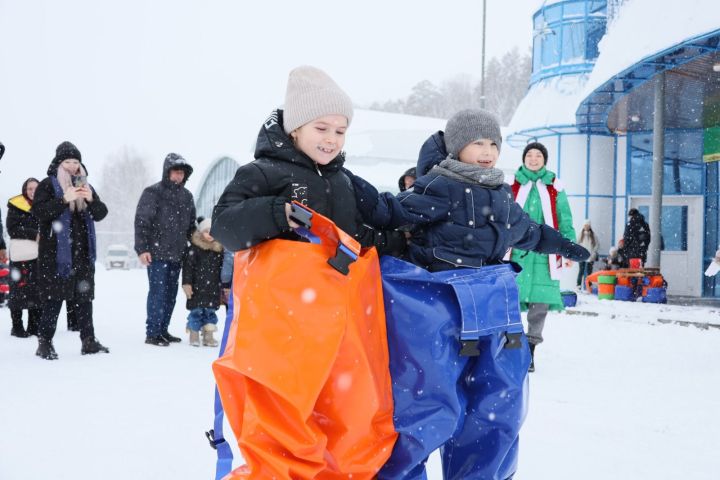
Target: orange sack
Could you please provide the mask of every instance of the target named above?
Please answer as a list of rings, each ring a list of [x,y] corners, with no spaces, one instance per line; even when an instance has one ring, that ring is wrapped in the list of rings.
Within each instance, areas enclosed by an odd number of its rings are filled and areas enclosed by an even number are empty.
[[[235,312],[225,352],[212,366],[224,409],[246,464],[227,475],[224,479],[308,479],[372,479],[390,455],[397,435],[393,425],[392,394],[379,262],[375,248],[360,252],[358,243],[321,215],[312,212],[312,233],[323,243],[317,244],[275,239],[235,254],[233,288]],[[338,240],[358,259],[350,264],[348,274],[343,274],[327,262],[339,253]]]

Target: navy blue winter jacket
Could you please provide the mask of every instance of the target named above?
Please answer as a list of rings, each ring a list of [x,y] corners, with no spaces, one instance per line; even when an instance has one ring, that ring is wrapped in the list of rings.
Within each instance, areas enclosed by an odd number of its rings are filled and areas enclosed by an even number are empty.
[[[374,188],[356,177],[352,178],[356,191],[361,192],[365,202],[376,202],[368,221],[390,227],[413,225],[412,238],[406,255],[409,261],[432,271],[443,270],[456,267],[478,267],[500,262],[508,249],[512,247],[546,253],[559,253],[569,245],[557,231],[533,222],[514,200],[510,186],[505,184],[495,187],[485,187],[475,183],[466,183],[441,175],[434,167],[447,157],[442,132],[438,132],[429,138],[422,147],[417,168],[419,177],[412,188],[395,197],[388,193],[378,195]]]

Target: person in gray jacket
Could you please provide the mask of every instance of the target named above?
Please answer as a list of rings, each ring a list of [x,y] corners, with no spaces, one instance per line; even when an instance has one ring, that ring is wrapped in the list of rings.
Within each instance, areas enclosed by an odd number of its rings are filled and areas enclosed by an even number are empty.
[[[146,338],[145,343],[158,346],[167,346],[172,342],[181,342],[180,338],[172,335],[167,331],[175,304],[179,282],[179,276],[190,238],[195,228],[196,211],[192,194],[184,186],[193,170],[183,157],[175,153],[169,153],[164,160],[162,180],[144,189],[137,206],[135,221],[135,249],[141,263],[147,266],[149,289],[147,301]]]

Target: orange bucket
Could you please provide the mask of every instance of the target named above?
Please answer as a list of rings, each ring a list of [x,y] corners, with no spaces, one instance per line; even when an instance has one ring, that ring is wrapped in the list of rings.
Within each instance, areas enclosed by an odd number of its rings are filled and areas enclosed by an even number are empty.
[[[615,284],[598,283],[598,299],[614,299],[615,288]]]

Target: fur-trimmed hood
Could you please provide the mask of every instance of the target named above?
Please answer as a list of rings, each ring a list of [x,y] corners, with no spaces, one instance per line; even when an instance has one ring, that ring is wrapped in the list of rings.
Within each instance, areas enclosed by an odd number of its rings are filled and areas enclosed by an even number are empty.
[[[201,232],[196,230],[193,234],[191,239],[191,243],[199,248],[203,250],[211,250],[219,253],[223,251],[223,247],[218,241],[214,240],[211,242],[206,241],[203,237]]]

